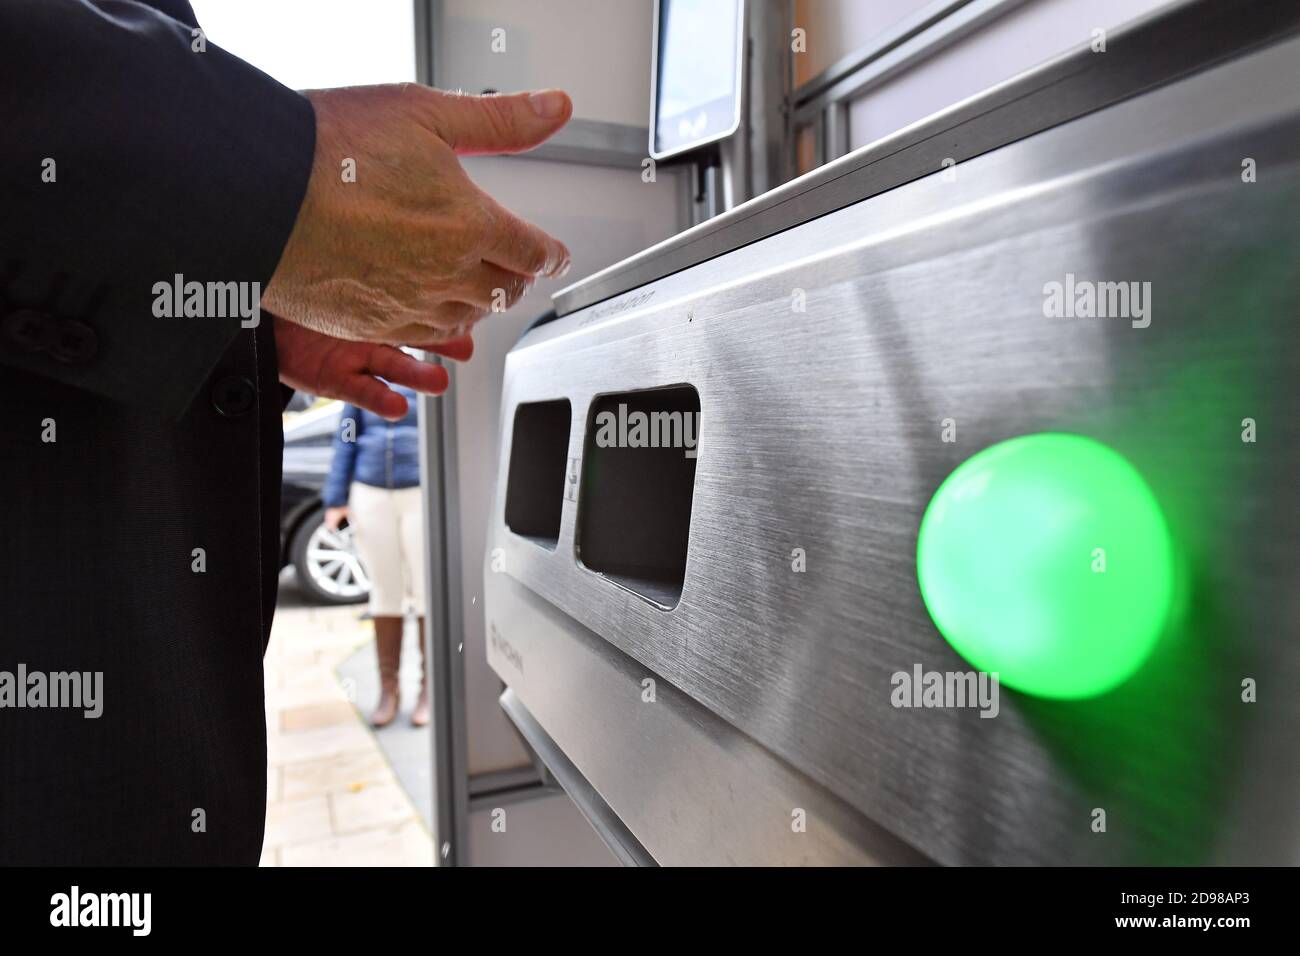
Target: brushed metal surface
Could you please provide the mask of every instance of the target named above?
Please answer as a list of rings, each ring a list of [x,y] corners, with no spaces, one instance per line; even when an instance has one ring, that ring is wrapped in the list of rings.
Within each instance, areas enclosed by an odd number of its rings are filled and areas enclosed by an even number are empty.
[[[557,312],[564,316],[916,179],[942,167],[946,159],[961,163],[997,148],[1167,83],[1300,30],[1300,5],[1291,0],[1186,0],[1145,16],[1110,35],[1106,54],[1096,55],[1087,44],[871,144],[558,291],[554,296]],[[954,21],[981,22],[1008,4],[981,2],[960,7],[952,15]],[[954,26],[957,35],[971,24]]]
[[[1293,79],[1300,41],[1287,40],[964,162],[951,182],[934,173],[536,329],[507,357],[502,422],[522,403],[567,397],[575,410],[568,457],[581,457],[587,408],[600,393],[691,383],[703,409],[687,567],[680,603],[667,612],[579,566],[574,555],[575,502],[566,499],[554,552],[512,535],[502,522],[504,488],[497,487],[485,584],[489,663],[658,861],[843,859],[840,837],[790,847],[757,820],[802,787],[817,786],[875,827],[941,863],[1293,863],[1300,860],[1300,703],[1300,514],[1294,495],[1300,464],[1300,349],[1295,331],[1300,210],[1300,93]],[[916,527],[934,488],[967,456],[1009,436],[1045,430],[1091,434],[1130,457],[1162,501],[1183,558],[1184,613],[1140,675],[1105,698],[1068,704],[1004,692],[996,719],[957,709],[910,710],[890,706],[894,671],[968,669],[934,630],[916,590]],[[1065,278],[1152,283],[1152,323],[1043,317],[1043,286]],[[574,663],[572,647],[602,640],[630,675],[649,674],[673,688],[656,718],[630,719],[621,698],[639,687]],[[1259,681],[1258,703],[1241,702],[1243,679]],[[1242,419],[1257,421],[1259,441],[1242,443]],[[794,548],[806,550],[807,572],[791,570]],[[1242,182],[1243,159],[1256,163],[1258,182]],[[957,441],[941,441],[944,418],[955,420]],[[1092,830],[1097,808],[1107,811],[1106,833]],[[854,852],[871,858],[873,840],[861,837]],[[508,473],[508,427],[497,473]],[[769,760],[795,772],[778,779]]]
[[[583,816],[593,827],[619,864],[626,866],[654,866],[657,862],[644,849],[619,818],[609,807],[530,713],[522,706],[513,690],[507,687],[499,699],[500,707],[535,753],[547,755],[542,759],[552,778],[561,782],[560,791],[566,793],[577,807],[580,803]]]
[[[925,858],[753,741],[745,738],[703,706],[575,622],[508,576],[497,576],[490,651],[509,686],[502,699],[504,709],[548,765],[566,791],[624,864],[701,865],[920,864]],[[523,706],[524,697],[534,702],[534,711]]]

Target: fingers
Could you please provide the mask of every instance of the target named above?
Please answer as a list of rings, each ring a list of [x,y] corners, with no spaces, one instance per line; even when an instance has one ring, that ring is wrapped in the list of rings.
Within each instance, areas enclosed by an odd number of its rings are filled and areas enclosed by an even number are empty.
[[[510,153],[537,146],[565,124],[574,110],[568,95],[558,90],[480,97],[446,93],[411,84],[388,85],[312,92],[309,97],[317,113],[317,147],[306,200],[264,296],[264,304],[302,324],[347,341],[380,342],[431,349],[451,358],[468,353],[469,342],[449,346],[448,339],[459,339],[488,311],[511,307],[524,293],[533,278],[562,274],[571,259],[567,248],[540,228],[517,217],[477,188],[457,163],[454,153]],[[358,153],[356,160],[365,171],[358,188],[337,189],[338,159]],[[343,249],[335,238],[364,228],[366,240]]]
[[[375,346],[367,364],[366,371],[395,384],[403,385],[425,394],[440,394],[448,388],[449,378],[446,369],[438,365],[422,361],[395,348],[384,346]]]
[[[545,90],[530,93],[478,96],[433,91],[429,109],[432,129],[458,153],[467,155],[521,152],[539,145],[566,123],[572,114],[572,104],[567,94],[559,90]]]
[[[425,351],[430,352],[457,361],[468,361],[472,356],[474,349],[473,338],[467,333],[463,335],[444,343],[426,348]]]
[[[377,379],[369,376],[359,375],[351,378],[341,389],[340,397],[344,400],[374,413],[390,421],[398,421],[407,414],[409,407],[405,397],[389,388]]]
[[[391,383],[404,385],[424,394],[438,395],[445,391],[450,383],[446,368],[421,361],[389,346],[369,346],[370,350],[361,367],[346,375],[340,382],[335,396],[391,420],[399,420],[407,414],[409,407],[405,397],[391,389],[381,378]]]
[[[483,201],[490,216],[483,259],[507,270],[527,276],[560,276],[569,268],[570,255],[566,246],[538,227],[512,214],[490,197],[483,193]]]

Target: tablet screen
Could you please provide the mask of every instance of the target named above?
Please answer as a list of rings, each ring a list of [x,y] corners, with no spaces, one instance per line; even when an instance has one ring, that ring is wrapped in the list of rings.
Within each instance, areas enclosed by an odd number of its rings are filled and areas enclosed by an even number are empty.
[[[738,127],[740,106],[739,64],[743,23],[743,0],[662,0],[657,4],[658,16],[651,153],[656,159],[676,154],[730,135]]]

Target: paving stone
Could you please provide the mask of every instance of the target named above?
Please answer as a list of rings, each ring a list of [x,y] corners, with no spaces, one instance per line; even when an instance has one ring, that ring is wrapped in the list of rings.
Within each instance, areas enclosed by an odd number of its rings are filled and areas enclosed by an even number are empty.
[[[355,788],[395,782],[395,777],[385,757],[376,749],[326,759],[289,764],[282,767],[284,799],[350,790]]]
[[[314,797],[268,804],[264,848],[274,848],[328,837],[334,832],[328,799],[324,796]]]
[[[268,740],[267,834],[261,861],[262,866],[430,866],[433,862],[432,839],[374,736],[350,700],[356,695],[341,684],[336,668],[374,637],[370,623],[358,621],[358,607],[308,607],[283,590],[265,663]]]
[[[415,819],[417,815],[407,793],[394,781],[388,784],[362,785],[358,789],[335,792],[330,795],[333,811],[335,832],[341,834],[356,830],[400,823],[408,819]]]
[[[431,866],[433,858],[432,842],[428,832],[419,820],[410,820],[397,826],[378,828],[347,835],[285,847],[281,851],[281,866]]]
[[[347,723],[355,723],[358,718],[354,709],[346,700],[313,703],[295,707],[284,708],[279,711],[281,733],[288,733],[321,728]]]
[[[268,804],[284,799],[283,792],[283,776],[281,768],[278,767],[268,766],[267,781],[267,800]]]
[[[275,733],[268,730],[268,764],[274,766],[359,752],[367,752],[377,749],[372,735],[358,721],[351,723],[289,733]]]

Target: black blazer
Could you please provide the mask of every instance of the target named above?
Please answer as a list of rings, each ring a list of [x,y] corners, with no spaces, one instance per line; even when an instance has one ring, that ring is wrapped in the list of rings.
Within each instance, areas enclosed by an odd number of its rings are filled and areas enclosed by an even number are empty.
[[[209,43],[205,53],[192,50],[194,15],[182,0],[0,0],[0,417],[0,864],[258,863],[263,832],[267,780],[262,661],[276,598],[282,403],[270,315],[246,330],[238,318],[155,317],[156,283],[174,281],[268,283],[294,222],[310,173],[316,126],[309,101]],[[20,667],[30,674],[102,673],[102,715],[88,720],[79,709],[17,706],[5,697],[5,673],[12,692]]]

